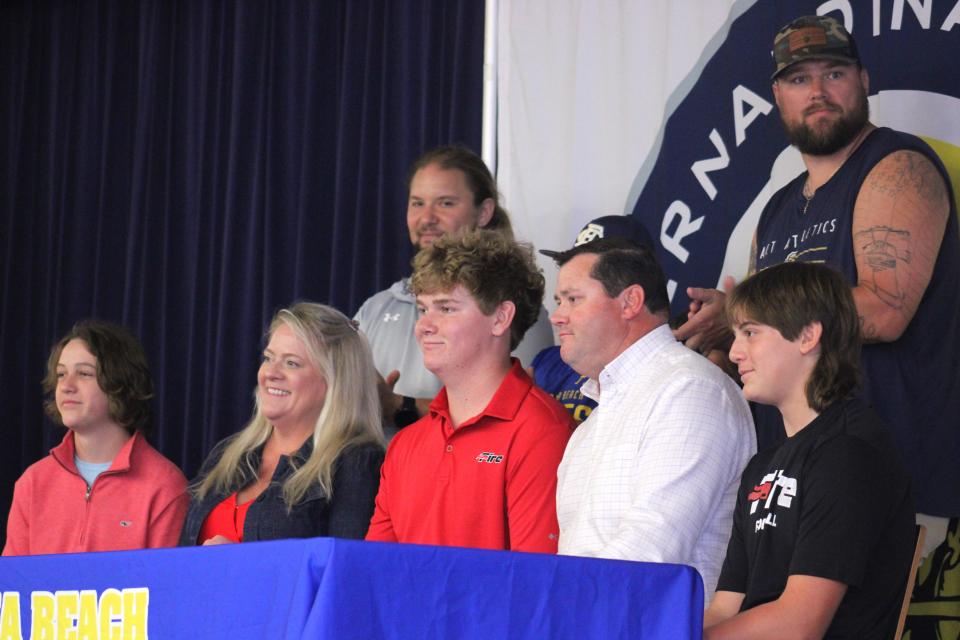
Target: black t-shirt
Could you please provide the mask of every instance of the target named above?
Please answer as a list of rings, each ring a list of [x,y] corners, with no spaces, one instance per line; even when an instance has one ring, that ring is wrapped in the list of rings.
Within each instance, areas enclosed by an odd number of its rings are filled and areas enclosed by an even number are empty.
[[[898,459],[887,428],[873,412],[857,400],[844,400],[830,405],[815,420],[776,449],[757,454],[746,467],[742,477],[734,519],[733,529],[717,589],[745,594],[741,611],[779,598],[790,574],[799,574],[825,578],[848,584],[848,590],[825,636],[830,638],[890,638],[896,624],[914,547],[914,511],[908,479]]]

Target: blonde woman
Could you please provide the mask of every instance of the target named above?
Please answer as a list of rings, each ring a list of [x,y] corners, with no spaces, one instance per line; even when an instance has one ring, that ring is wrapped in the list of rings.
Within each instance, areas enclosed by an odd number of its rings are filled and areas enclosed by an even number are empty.
[[[280,311],[273,318],[258,375],[255,414],[244,430],[216,444],[190,488],[192,500],[180,539],[180,545],[211,544],[316,536],[364,538],[373,509],[384,450],[376,374],[367,341],[344,314],[324,305],[301,302]]]

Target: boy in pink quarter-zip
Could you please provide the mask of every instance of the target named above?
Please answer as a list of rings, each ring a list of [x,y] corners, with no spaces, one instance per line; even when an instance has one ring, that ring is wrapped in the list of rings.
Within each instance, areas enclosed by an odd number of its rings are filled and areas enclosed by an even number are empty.
[[[48,397],[45,408],[50,416],[68,429],[63,441],[44,458],[27,469],[15,485],[3,555],[29,555],[176,546],[187,506],[186,481],[181,471],[146,442],[144,434],[149,427],[153,386],[144,351],[135,337],[124,328],[97,320],[78,323],[52,349],[43,385]]]

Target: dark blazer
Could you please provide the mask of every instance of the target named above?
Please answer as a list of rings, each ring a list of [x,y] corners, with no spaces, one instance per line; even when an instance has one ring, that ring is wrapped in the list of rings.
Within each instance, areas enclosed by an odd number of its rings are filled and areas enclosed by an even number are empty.
[[[329,499],[318,484],[312,485],[304,497],[288,512],[282,496],[282,484],[293,472],[290,456],[281,456],[269,486],[250,506],[244,524],[243,541],[258,541],[288,538],[333,537],[362,539],[366,534],[378,490],[381,466],[384,459],[384,450],[377,444],[365,444],[346,448],[336,460],[333,479],[333,500]],[[212,510],[227,497],[257,479],[249,471],[245,471],[225,492],[209,493],[201,500],[192,497],[179,541],[180,547],[200,544],[197,539],[204,521]],[[197,486],[217,463],[228,445],[237,435],[233,435],[219,442],[207,457],[198,475],[190,484],[191,488]],[[308,440],[293,456],[299,467],[307,460],[313,448],[312,439]],[[263,445],[249,454],[253,469],[259,469],[263,450]]]

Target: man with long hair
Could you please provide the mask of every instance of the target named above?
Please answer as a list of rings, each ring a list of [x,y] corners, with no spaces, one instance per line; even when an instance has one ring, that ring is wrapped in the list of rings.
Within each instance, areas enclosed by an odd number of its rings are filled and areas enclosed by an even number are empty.
[[[483,160],[472,151],[463,146],[442,146],[427,151],[412,164],[408,179],[407,228],[415,251],[423,250],[447,234],[480,228],[495,231],[510,240],[514,239],[508,212],[501,206],[495,180]],[[386,424],[401,427],[425,414],[429,404],[441,387],[441,381],[425,367],[415,337],[414,329],[417,319],[415,297],[408,278],[402,278],[386,290],[377,293],[364,302],[355,317],[370,342],[376,367],[385,380],[382,386],[383,413]],[[514,353],[526,366],[542,348],[554,343],[545,309],[541,309],[536,321]]]

